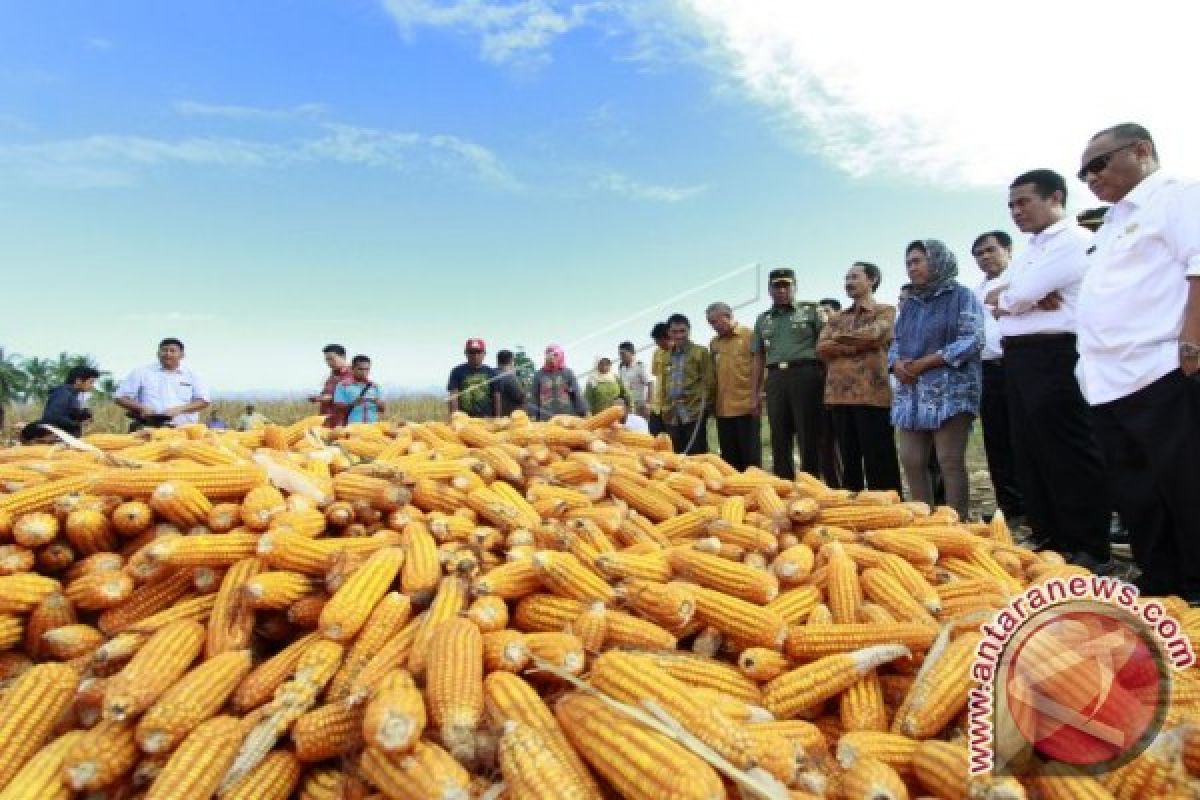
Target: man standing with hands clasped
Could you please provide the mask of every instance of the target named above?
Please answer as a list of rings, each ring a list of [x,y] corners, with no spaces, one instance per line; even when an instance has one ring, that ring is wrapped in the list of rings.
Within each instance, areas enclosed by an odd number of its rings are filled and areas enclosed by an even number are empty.
[[[1088,252],[1091,264],[1080,294],[1078,318],[1081,387],[1093,410],[1093,423],[1106,459],[1117,509],[1129,529],[1133,556],[1143,573],[1136,583],[1145,595],[1178,594],[1194,606],[1200,604],[1200,493],[1195,484],[1200,471],[1200,385],[1190,378],[1200,370],[1200,184],[1163,175],[1154,141],[1143,126],[1127,122],[1096,133],[1085,147],[1078,176],[1101,201],[1113,203]]]
[[[1089,412],[1076,380],[1076,310],[1092,237],[1064,212],[1067,190],[1063,176],[1044,168],[1019,175],[1010,186],[1008,206],[1016,227],[1031,235],[1028,248],[1008,267],[1003,284],[988,291],[984,303],[998,322],[1005,360],[1005,386],[1016,471],[1035,547],[1050,547],[1095,573],[1107,570],[1110,558],[1108,532],[1111,510],[1099,488],[1105,486],[1104,464],[1089,421]]]
[[[752,414],[761,413],[761,377],[766,369],[766,398],[774,474],[788,481],[796,478],[792,443],[798,438],[802,457],[802,469],[813,475],[819,475],[819,439],[823,407],[824,373],[816,354],[816,344],[822,325],[815,302],[795,302],[795,274],[793,269],[772,269],[768,277],[772,308],[760,314],[756,321],[751,346],[754,357],[752,372]]]

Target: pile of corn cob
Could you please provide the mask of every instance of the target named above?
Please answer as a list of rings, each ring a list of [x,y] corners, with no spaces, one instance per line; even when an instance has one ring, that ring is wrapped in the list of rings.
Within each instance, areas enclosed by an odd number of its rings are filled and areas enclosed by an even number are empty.
[[[448,423],[359,425],[327,432],[316,418],[244,433],[189,428],[0,450],[0,800],[73,798],[392,798],[396,800],[838,798],[1189,798],[1200,767],[1200,740],[1189,724],[1200,703],[1200,677],[1178,679],[1166,730],[1146,753],[1106,779],[1070,774],[968,779],[964,711],[979,623],[1031,582],[1081,572],[1057,557],[1016,548],[1001,517],[989,526],[959,523],[952,511],[903,502],[892,493],[834,491],[808,476],[789,483],[757,469],[738,474],[715,456],[679,457],[665,441],[619,428],[614,410],[586,419],[479,421],[456,414]],[[1191,632],[1200,633],[1200,617],[1169,600]]]

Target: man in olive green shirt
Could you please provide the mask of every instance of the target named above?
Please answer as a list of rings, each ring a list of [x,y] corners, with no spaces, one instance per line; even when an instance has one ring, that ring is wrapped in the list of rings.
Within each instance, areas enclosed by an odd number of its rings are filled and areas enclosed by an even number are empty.
[[[751,466],[761,466],[761,449],[760,418],[753,410],[752,394],[753,382],[751,375],[754,363],[751,345],[754,335],[752,330],[737,322],[729,305],[721,301],[710,305],[706,311],[707,321],[717,335],[711,340],[709,348],[713,358],[716,386],[716,396],[714,408],[719,445],[723,459],[740,472]]]
[[[766,369],[766,398],[774,473],[787,481],[795,478],[793,439],[798,440],[803,471],[819,476],[819,435],[823,405],[823,373],[815,348],[822,324],[816,303],[795,301],[795,272],[791,269],[776,269],[769,272],[769,290],[774,306],[757,317],[751,346],[754,354],[752,394],[755,414],[761,410],[761,376]]]
[[[662,415],[662,395],[665,379],[665,368],[667,357],[671,347],[666,322],[659,322],[654,325],[651,333],[651,337],[656,346],[651,358],[651,375],[652,381],[647,406],[647,421],[650,433],[656,435],[666,431]]]
[[[707,433],[707,419],[713,408],[715,385],[711,356],[708,350],[690,341],[690,323],[685,315],[675,313],[666,320],[672,347],[665,357],[663,387],[661,395],[663,423],[671,438],[674,451],[681,454],[699,454],[708,452]]]

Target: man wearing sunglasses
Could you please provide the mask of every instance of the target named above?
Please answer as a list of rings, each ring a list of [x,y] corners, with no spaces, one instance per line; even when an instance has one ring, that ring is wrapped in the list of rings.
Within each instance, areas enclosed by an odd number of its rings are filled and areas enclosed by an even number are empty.
[[[452,414],[460,410],[473,417],[491,417],[495,411],[494,397],[496,372],[484,363],[486,352],[486,346],[483,339],[473,337],[466,341],[464,349],[466,362],[453,368],[448,379],[448,410]]]
[[[1200,494],[1194,483],[1200,472],[1200,386],[1188,377],[1200,370],[1200,184],[1175,179],[1162,173],[1155,144],[1145,127],[1128,122],[1100,131],[1086,145],[1078,175],[1100,200],[1112,204],[1089,252],[1092,265],[1082,284],[1078,313],[1079,377],[1107,463],[1114,500],[1129,529],[1133,554],[1143,574],[1137,583],[1144,594],[1178,594],[1194,605],[1200,604]]]

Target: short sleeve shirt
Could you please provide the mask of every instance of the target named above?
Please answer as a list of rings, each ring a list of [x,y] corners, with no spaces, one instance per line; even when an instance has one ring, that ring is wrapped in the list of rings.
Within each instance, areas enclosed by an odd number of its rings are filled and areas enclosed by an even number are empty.
[[[361,397],[365,402],[348,409],[346,419],[347,423],[372,423],[378,421],[379,415],[377,402],[381,396],[379,387],[375,384],[367,384],[351,382],[338,384],[334,392],[334,402],[350,406],[358,401]]]
[[[182,365],[174,371],[168,371],[157,363],[135,369],[127,376],[118,389],[116,396],[133,400],[157,413],[173,407],[182,406],[197,400],[210,401],[209,390],[199,376],[188,368]],[[196,423],[200,417],[197,411],[175,416],[171,422],[177,426]]]
[[[331,397],[330,401],[323,401],[319,403],[319,413],[326,417],[326,427],[337,427],[341,422],[341,415],[334,405],[333,397],[337,386],[341,383],[352,380],[352,371],[349,367],[345,367],[340,370],[330,372],[325,381],[322,390],[322,395]]]
[[[451,371],[447,386],[447,390],[458,395],[459,409],[473,417],[489,417],[493,415],[493,391],[492,380],[496,374],[494,369],[485,365],[474,369],[466,363],[457,366]]]
[[[759,315],[756,321],[751,346],[751,353],[763,353],[765,365],[773,365],[785,362],[816,359],[816,343],[822,326],[816,304],[805,302],[786,306],[775,306]]]

